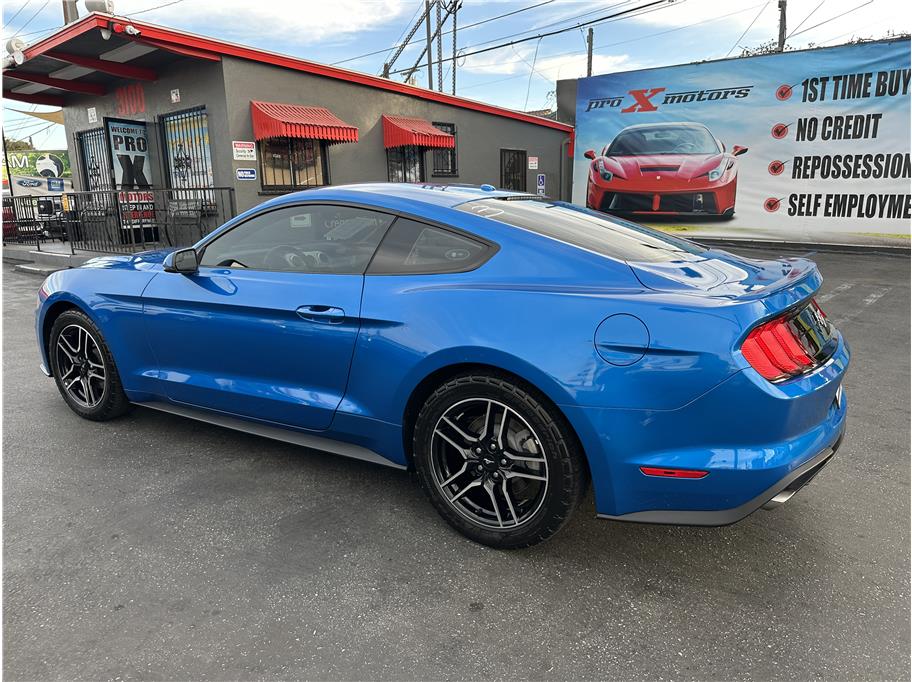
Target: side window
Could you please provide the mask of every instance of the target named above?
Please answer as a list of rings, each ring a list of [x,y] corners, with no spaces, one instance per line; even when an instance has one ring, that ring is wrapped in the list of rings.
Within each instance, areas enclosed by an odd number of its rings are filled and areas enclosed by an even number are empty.
[[[388,232],[369,267],[368,274],[425,274],[468,271],[479,266],[494,253],[493,247],[460,234],[404,218],[399,218]]]
[[[206,246],[201,259],[201,266],[245,268],[260,270],[311,273],[346,274],[362,274],[395,216],[360,208],[326,205],[297,205],[271,210],[253,217],[216,238]]]

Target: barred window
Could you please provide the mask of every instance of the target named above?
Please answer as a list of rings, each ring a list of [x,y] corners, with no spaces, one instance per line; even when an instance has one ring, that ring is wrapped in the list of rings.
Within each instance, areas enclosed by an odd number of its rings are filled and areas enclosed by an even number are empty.
[[[313,187],[317,187],[329,184],[326,149],[323,141],[311,139],[285,138],[273,138],[260,141],[260,152],[263,189],[269,191],[291,191]]]
[[[457,149],[455,145],[452,149],[443,148],[434,150],[433,155],[433,163],[432,176],[453,177],[458,175],[457,158]],[[456,127],[454,123],[437,122],[433,122],[432,125],[442,131],[448,133],[453,136],[455,142],[456,134]]]

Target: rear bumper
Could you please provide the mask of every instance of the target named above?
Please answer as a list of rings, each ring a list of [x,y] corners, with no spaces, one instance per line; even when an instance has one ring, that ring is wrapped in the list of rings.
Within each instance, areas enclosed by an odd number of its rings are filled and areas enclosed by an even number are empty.
[[[807,482],[834,453],[846,429],[848,402],[840,388],[851,357],[842,336],[833,357],[813,372],[779,384],[770,384],[752,369],[744,369],[680,408],[667,410],[623,409],[565,406],[564,410],[580,437],[590,465],[598,515],[603,518],[643,522],[700,525],[723,525],[735,522],[763,505],[781,503]],[[675,478],[645,475],[640,467],[689,469],[709,472],[703,478]]]
[[[621,515],[597,514],[598,518],[621,521],[643,523],[702,526],[720,526],[729,525],[741,520],[761,508],[769,510],[782,505],[809,482],[829,463],[841,444],[844,434],[844,430],[833,445],[826,448],[755,497],[736,507],[722,510],[650,510]]]

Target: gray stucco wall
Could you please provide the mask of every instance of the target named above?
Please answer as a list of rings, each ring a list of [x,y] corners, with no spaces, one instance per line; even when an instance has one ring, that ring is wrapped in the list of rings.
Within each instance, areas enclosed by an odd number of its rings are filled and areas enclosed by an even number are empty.
[[[150,179],[154,187],[165,187],[158,129],[154,124],[159,116],[204,105],[207,110],[214,184],[218,186],[234,186],[230,144],[226,147],[217,141],[227,139],[228,124],[222,63],[187,59],[181,59],[159,72],[159,80],[152,82],[140,82],[144,95],[145,111],[127,115],[118,115],[116,95],[113,89],[104,96],[70,96],[64,111],[64,117],[68,149],[71,160],[83,163],[75,148],[74,133],[103,126],[103,118],[107,117],[148,122],[149,126],[149,139],[152,158]],[[74,186],[83,190],[81,168],[74,171]],[[88,123],[88,107],[96,107],[97,123]],[[180,89],[180,103],[171,103],[171,89]]]
[[[328,148],[331,184],[388,180],[386,150],[384,146],[381,116],[385,114],[417,117],[434,122],[448,122],[456,125],[458,176],[434,178],[430,151],[426,157],[426,181],[446,183],[500,184],[500,149],[519,149],[539,158],[539,170],[526,170],[527,191],[535,193],[537,173],[546,174],[546,192],[553,197],[557,195],[563,162],[564,185],[568,187],[569,164],[565,162],[567,133],[542,126],[443,104],[347,82],[237,59],[225,58],[223,64],[227,94],[230,136],[223,143],[230,153],[231,140],[253,140],[249,101],[254,100],[326,107],[342,120],[359,128],[359,143],[333,144]],[[236,182],[238,208],[242,209],[264,200],[258,181]],[[250,162],[232,161],[232,169],[250,166]],[[213,137],[213,146],[220,143]]]
[[[570,134],[543,126],[333,79],[226,56],[220,63],[181,58],[160,72],[158,81],[142,83],[146,111],[119,116],[114,90],[103,96],[72,96],[64,112],[70,157],[83,163],[75,148],[74,133],[103,126],[104,116],[150,123],[151,179],[155,187],[166,187],[157,121],[161,115],[201,106],[207,108],[211,156],[215,186],[235,187],[237,210],[244,210],[270,198],[262,192],[259,174],[256,181],[237,181],[236,168],[259,166],[259,161],[233,161],[231,141],[254,141],[249,102],[255,100],[326,107],[343,120],[359,128],[359,143],[332,144],[328,149],[331,184],[388,180],[386,149],[383,143],[382,114],[423,118],[429,121],[456,124],[458,176],[434,177],[432,152],[426,153],[426,181],[445,183],[500,184],[500,149],[519,149],[540,160],[538,170],[526,170],[526,190],[535,193],[538,173],[546,174],[546,194],[555,197],[569,198],[570,166],[566,153]],[[88,107],[96,107],[97,123],[88,123]],[[181,102],[171,103],[171,89],[180,89]],[[76,188],[84,190],[80,169],[73,178]]]

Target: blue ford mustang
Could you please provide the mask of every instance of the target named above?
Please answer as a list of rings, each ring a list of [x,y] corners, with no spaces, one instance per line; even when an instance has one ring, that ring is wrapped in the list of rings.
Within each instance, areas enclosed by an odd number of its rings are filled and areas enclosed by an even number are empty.
[[[80,417],[111,420],[136,404],[393,467],[415,468],[434,506],[452,526],[478,542],[502,548],[527,546],[547,538],[568,521],[592,482],[599,517],[640,522],[723,525],[786,500],[826,464],[842,440],[847,412],[841,383],[849,362],[849,348],[813,299],[822,279],[814,264],[805,259],[755,260],[734,256],[571,205],[493,188],[369,184],[319,189],[273,199],[235,218],[190,249],[104,257],[50,276],[40,289],[36,329],[45,372],[54,377],[65,401]]]

